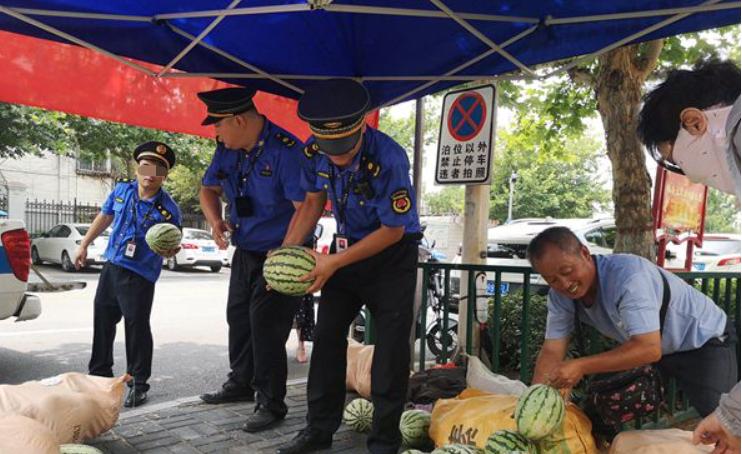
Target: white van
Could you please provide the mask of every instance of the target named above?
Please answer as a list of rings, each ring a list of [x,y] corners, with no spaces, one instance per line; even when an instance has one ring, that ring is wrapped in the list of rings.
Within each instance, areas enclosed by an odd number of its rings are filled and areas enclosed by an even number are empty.
[[[529,263],[526,259],[526,249],[531,240],[538,234],[549,227],[562,226],[570,228],[580,240],[584,244],[590,249],[591,253],[604,255],[612,253],[615,242],[616,232],[615,221],[611,218],[587,218],[556,219],[548,218],[531,218],[515,220],[507,224],[490,228],[488,232],[487,257],[486,264],[494,266],[507,266],[530,267]],[[500,294],[506,294],[515,289],[523,286],[523,275],[518,273],[503,273],[501,279]],[[532,291],[545,290],[547,285],[541,276],[537,274],[533,274],[530,279]],[[463,294],[460,290],[460,271],[451,271],[451,293],[456,294]],[[495,279],[494,273],[487,273],[486,293],[490,295],[495,293],[494,285]],[[453,263],[461,263],[461,257],[460,253],[454,258]]]

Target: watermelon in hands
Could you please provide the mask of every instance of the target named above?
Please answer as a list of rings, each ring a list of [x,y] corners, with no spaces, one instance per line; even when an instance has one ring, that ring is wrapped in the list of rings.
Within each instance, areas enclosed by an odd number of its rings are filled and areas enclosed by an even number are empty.
[[[549,435],[562,425],[566,411],[566,407],[563,397],[557,389],[544,384],[537,384],[531,386],[519,397],[514,414],[518,431],[530,440],[539,440]]]
[[[158,223],[149,228],[145,236],[145,241],[152,251],[159,255],[171,255],[180,245],[182,237],[182,233],[178,227],[169,223]]]
[[[286,246],[273,250],[265,261],[263,268],[263,273],[267,283],[272,289],[280,293],[291,296],[301,296],[305,294],[307,289],[314,283],[310,280],[306,281],[300,281],[299,279],[313,270],[315,266],[315,260],[311,253],[304,247],[296,246]]]

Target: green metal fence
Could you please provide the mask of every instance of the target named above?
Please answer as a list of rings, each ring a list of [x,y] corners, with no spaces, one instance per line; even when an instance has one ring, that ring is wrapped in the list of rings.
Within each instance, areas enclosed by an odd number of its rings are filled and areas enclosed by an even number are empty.
[[[446,300],[467,300],[466,353],[482,355],[483,351],[473,352],[472,340],[475,327],[479,329],[481,345],[489,345],[489,350],[484,352],[489,359],[493,372],[517,377],[525,383],[530,383],[534,362],[534,355],[540,348],[543,338],[535,340],[529,336],[534,328],[534,316],[545,313],[544,298],[535,294],[536,288],[543,289],[543,283],[530,267],[511,266],[511,267],[440,263],[420,263],[423,282],[428,282],[431,273],[443,272],[444,292]],[[740,327],[740,273],[690,272],[677,275],[713,299],[733,320],[739,334]],[[506,356],[513,354],[513,335],[518,336],[518,330],[512,331],[513,320],[510,320],[510,330],[504,338],[504,323],[509,320],[503,318],[504,300],[513,298],[520,303],[518,328],[520,333],[515,354],[519,356],[517,370],[506,370],[501,363],[504,342],[510,343],[511,347]],[[671,382],[668,391],[667,399],[676,422],[693,414],[686,401],[679,396],[675,384]],[[594,330],[586,327],[586,354],[597,353],[608,348],[610,343]],[[420,370],[425,369],[427,360],[425,337],[426,333],[426,310],[421,310],[419,328],[420,348],[417,362]],[[488,318],[484,325],[475,320],[475,307],[477,298],[488,298]],[[460,296],[451,292],[452,272],[468,271],[468,282],[459,282]],[[477,294],[476,280],[481,278],[483,272],[490,283],[489,288],[495,290],[493,294]],[[637,426],[647,427],[663,424],[658,413],[651,421],[636,421]],[[435,362],[444,362],[450,347],[443,337],[443,351],[435,358]],[[447,332],[449,304],[443,304],[443,333]],[[503,283],[503,276],[507,276],[510,286],[514,291],[504,295],[500,290]],[[427,307],[429,294],[423,290],[421,307]],[[519,276],[520,285],[513,283],[513,276]],[[739,342],[736,355],[739,364],[740,358]],[[512,317],[513,299],[508,306]]]

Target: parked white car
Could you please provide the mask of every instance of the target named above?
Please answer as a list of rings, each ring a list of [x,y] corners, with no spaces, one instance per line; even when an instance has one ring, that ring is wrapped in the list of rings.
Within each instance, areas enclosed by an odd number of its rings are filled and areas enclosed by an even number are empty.
[[[514,266],[531,267],[526,258],[526,250],[529,243],[537,234],[550,227],[561,226],[570,228],[580,240],[584,244],[588,247],[593,254],[611,254],[614,246],[616,233],[615,221],[611,218],[583,219],[578,218],[566,219],[540,218],[517,219],[510,223],[488,229],[488,239],[486,264],[494,266]],[[523,275],[518,273],[502,273],[501,280],[500,294],[508,294],[512,287],[522,287],[523,281]],[[451,271],[451,291],[455,294],[463,294],[460,287],[460,273],[456,271]],[[539,274],[533,274],[530,278],[531,287],[535,290],[544,289],[548,286]],[[486,273],[486,294],[494,294],[495,273]],[[461,263],[461,257],[460,253],[454,258],[453,263]]]
[[[41,303],[38,296],[26,293],[31,263],[30,258],[30,239],[22,221],[16,220],[0,219],[0,320],[15,316],[17,321],[31,320],[37,318],[41,313]]]
[[[741,272],[742,250],[739,234],[710,233],[704,234],[703,244],[701,248],[694,247],[691,271],[722,272]],[[687,243],[682,243],[678,245],[671,243],[668,246],[668,253],[666,259],[665,268],[676,269],[684,268],[686,259]]]
[[[228,253],[228,250],[220,250],[217,246],[210,233],[204,230],[189,228],[183,228],[183,234],[180,247],[182,249],[173,257],[163,261],[164,265],[170,270],[176,270],[182,268],[191,268],[197,266],[205,266],[210,268],[212,272],[219,272],[223,266],[229,266],[231,257]]]
[[[32,240],[31,255],[33,264],[37,265],[46,262],[61,264],[64,271],[70,272],[75,271],[74,262],[75,254],[85,235],[90,228],[90,224],[70,223],[59,224]],[[110,229],[106,229],[88,248],[86,266],[93,265],[100,265],[106,262],[105,251],[109,242]]]

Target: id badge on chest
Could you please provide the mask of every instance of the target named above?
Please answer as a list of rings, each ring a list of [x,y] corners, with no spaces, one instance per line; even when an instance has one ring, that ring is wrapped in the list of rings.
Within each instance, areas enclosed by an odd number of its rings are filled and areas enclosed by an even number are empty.
[[[124,255],[126,257],[132,259],[134,258],[136,250],[136,245],[135,241],[131,240],[133,241],[128,241],[126,244]]]
[[[340,252],[345,250],[348,249],[348,239],[346,236],[342,235],[336,235],[335,238],[335,248],[336,252]]]

